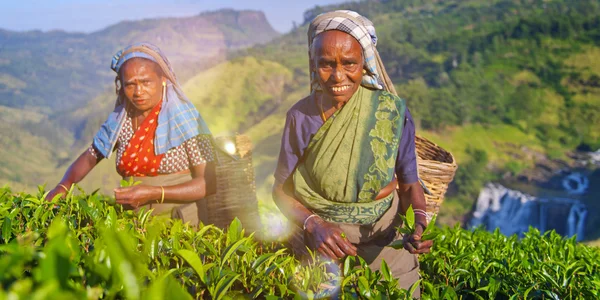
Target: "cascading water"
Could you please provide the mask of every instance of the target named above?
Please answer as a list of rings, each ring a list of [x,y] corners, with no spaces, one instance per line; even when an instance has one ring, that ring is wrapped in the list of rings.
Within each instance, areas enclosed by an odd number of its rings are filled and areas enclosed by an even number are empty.
[[[497,228],[505,235],[520,234],[528,230],[529,226],[537,228],[542,232],[553,229],[563,236],[569,236],[577,235],[578,242],[584,238],[585,224],[587,209],[585,205],[578,200],[554,197],[536,197],[517,191],[509,189],[499,184],[489,183],[481,190],[472,218],[469,223],[468,228],[482,226],[491,231]],[[576,179],[581,182],[580,178]]]

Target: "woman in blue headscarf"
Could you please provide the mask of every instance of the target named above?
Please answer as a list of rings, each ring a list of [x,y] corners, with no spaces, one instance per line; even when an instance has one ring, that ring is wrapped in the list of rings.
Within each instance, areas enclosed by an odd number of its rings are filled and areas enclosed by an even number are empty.
[[[114,189],[116,202],[130,208],[145,206],[154,209],[154,214],[170,213],[174,207],[187,203],[196,202],[212,192],[211,174],[214,170],[213,161],[213,139],[204,121],[194,106],[184,94],[168,60],[156,46],[145,43],[130,46],[118,52],[113,58],[111,67],[117,74],[115,80],[117,96],[115,108],[94,138],[89,148],[76,159],[66,172],[59,184],[47,194],[47,199],[51,199],[57,195],[66,193],[72,185],[82,180],[102,159],[110,157],[112,152],[116,152],[117,172],[125,179],[132,177],[137,181],[142,181],[141,185]]]

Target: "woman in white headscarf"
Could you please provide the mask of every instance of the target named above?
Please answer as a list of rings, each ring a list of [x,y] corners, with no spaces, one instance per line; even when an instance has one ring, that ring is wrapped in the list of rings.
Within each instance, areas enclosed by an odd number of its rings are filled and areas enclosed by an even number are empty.
[[[398,97],[375,48],[377,40],[373,23],[353,11],[336,11],[317,16],[311,23],[308,32],[309,53],[311,77],[311,94],[294,105],[287,114],[273,192],[274,201],[282,211],[299,229],[290,242],[293,249],[300,253],[307,246],[324,256],[337,259],[358,254],[366,260],[372,269],[379,269],[383,258],[402,288],[408,288],[418,280],[419,265],[415,254],[428,252],[433,241],[421,241],[421,236],[427,224],[424,194],[417,177],[413,123],[404,101]],[[416,230],[413,234],[403,237],[394,229],[402,223],[398,213],[405,213],[410,204],[416,213]],[[403,238],[405,249],[396,250],[386,245]],[[400,194],[395,191],[398,185]]]

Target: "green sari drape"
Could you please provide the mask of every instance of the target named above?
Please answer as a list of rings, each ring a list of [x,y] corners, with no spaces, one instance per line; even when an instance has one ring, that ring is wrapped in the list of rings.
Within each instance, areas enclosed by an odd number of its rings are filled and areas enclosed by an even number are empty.
[[[344,107],[327,120],[310,141],[305,153],[294,174],[295,195],[306,207],[326,220],[339,223],[362,224],[370,224],[378,220],[390,206],[393,195],[374,201],[382,188],[389,184],[393,178],[399,143],[404,123],[405,103],[402,99],[385,91],[372,91],[361,86]]]

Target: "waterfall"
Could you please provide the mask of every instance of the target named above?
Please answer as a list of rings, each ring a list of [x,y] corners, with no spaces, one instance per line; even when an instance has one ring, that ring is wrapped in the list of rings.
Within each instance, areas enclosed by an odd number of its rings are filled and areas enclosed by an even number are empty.
[[[473,216],[468,225],[469,228],[481,226],[491,231],[497,228],[505,235],[520,234],[528,230],[529,226],[537,228],[541,231],[556,230],[559,234],[570,237],[576,235],[578,241],[583,240],[587,210],[586,206],[578,200],[554,197],[536,197],[514,190],[509,189],[499,184],[487,183],[479,195]]]

